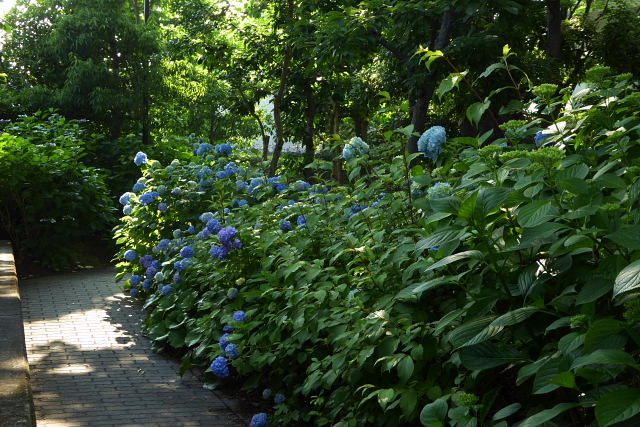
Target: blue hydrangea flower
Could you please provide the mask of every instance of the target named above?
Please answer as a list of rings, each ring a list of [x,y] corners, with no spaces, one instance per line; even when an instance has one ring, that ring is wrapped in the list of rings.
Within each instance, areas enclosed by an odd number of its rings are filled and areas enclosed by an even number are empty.
[[[238,297],[239,291],[237,288],[233,287],[231,288],[229,288],[227,292],[227,297],[232,300]]]
[[[198,156],[202,156],[208,152],[209,151],[213,149],[213,145],[205,142],[206,143],[202,143],[198,144],[197,149],[196,147],[195,154]]]
[[[133,211],[133,207],[130,205],[125,205],[123,209],[123,214],[126,215],[131,215]]]
[[[344,159],[348,161],[353,159],[354,157],[354,153],[353,149],[351,145],[345,145],[343,148],[343,150],[342,155]]]
[[[271,186],[277,191],[275,192],[280,193],[287,189],[287,184],[283,183],[275,183]]]
[[[224,170],[227,175],[227,176],[231,176],[237,173],[238,172],[238,168],[236,164],[233,162],[229,162],[229,163],[225,165]]]
[[[166,251],[169,247],[170,242],[172,242],[168,239],[161,239],[157,246],[163,251]]]
[[[225,351],[226,355],[231,359],[235,359],[239,357],[240,355],[239,350],[237,345],[232,343],[230,343],[226,346]]]
[[[167,203],[162,202],[158,204],[158,210],[162,212],[166,212],[168,210],[168,206]]]
[[[195,254],[195,252],[193,246],[189,246],[186,246],[181,249],[180,254],[183,258],[192,258]]]
[[[230,155],[233,151],[233,146],[229,143],[222,143],[224,144],[219,144],[215,146],[215,149],[216,153],[223,155]]]
[[[310,189],[312,185],[307,182],[302,180],[299,180],[294,183],[294,189],[297,191],[306,191]]]
[[[235,207],[239,207],[246,206],[248,203],[248,201],[244,199],[239,199],[241,200],[235,199],[232,202],[232,206]]]
[[[144,182],[141,182],[139,181],[135,183],[132,189],[133,193],[137,193],[146,189],[146,186]]]
[[[236,182],[236,190],[240,192],[244,192],[248,190],[249,186],[248,185],[245,181],[239,180],[237,181]]]
[[[223,332],[232,332],[236,329],[235,328],[229,325],[225,325],[223,328]]]
[[[162,282],[160,281],[164,280],[164,274],[161,272],[157,272],[154,277],[154,278],[156,281],[157,282]]]
[[[171,190],[171,194],[175,196],[180,196],[182,193],[182,189],[177,187]]]
[[[137,296],[138,292],[138,289],[134,287],[129,290],[130,296],[134,297]]]
[[[152,266],[151,266],[146,269],[146,276],[147,278],[151,278],[155,277],[156,273],[157,273],[157,269]]]
[[[178,229],[175,229],[172,234],[175,239],[177,239],[181,237],[182,235],[182,230]]]
[[[211,219],[206,223],[206,227],[208,231],[212,234],[218,234],[222,229],[222,225],[219,221],[215,219]]]
[[[201,236],[199,236],[203,239],[207,239],[212,233],[208,230],[210,229],[204,228],[201,232]]]
[[[286,232],[292,230],[292,226],[290,221],[282,219],[279,222],[279,226],[281,230]]]
[[[152,284],[152,280],[148,278],[144,280],[142,287],[147,291],[151,288]]]
[[[258,413],[253,416],[251,421],[250,423],[250,427],[266,427],[268,422],[268,418],[266,413]]]
[[[269,388],[265,388],[262,393],[262,398],[265,400],[271,399],[270,398],[272,394],[272,390]]]
[[[540,146],[542,144],[543,140],[553,135],[551,134],[553,133],[545,133],[542,131],[538,131],[540,132],[537,132],[534,138],[534,142],[536,146]]]
[[[246,320],[246,313],[243,311],[235,311],[233,315],[233,320],[241,322]]]
[[[427,191],[427,197],[430,199],[437,199],[445,197],[451,195],[451,187],[449,183],[438,182],[431,187]]]
[[[136,286],[142,281],[142,277],[138,275],[132,275],[130,278],[130,282],[131,286]]]
[[[192,225],[187,228],[187,232],[190,234],[195,234],[195,226]]]
[[[155,191],[151,191],[143,194],[140,197],[140,201],[141,205],[145,206],[151,203],[158,197],[159,197],[159,193]]]
[[[278,182],[282,182],[282,177],[278,176],[274,176],[276,177],[271,177],[267,179],[267,183],[270,184]]]
[[[137,253],[135,250],[131,249],[129,250],[127,250],[124,254],[124,259],[128,261],[132,261],[136,259],[137,255]]]
[[[228,338],[232,335],[228,333],[226,333],[222,335],[219,341],[219,344],[223,352],[230,343]]]
[[[150,267],[152,264],[154,260],[152,255],[144,255],[144,256],[140,258],[139,263],[146,268]]]
[[[446,131],[444,127],[440,126],[433,126],[425,131],[420,137],[417,143],[419,151],[423,153],[429,159],[436,160],[443,150],[443,145],[447,139]]]
[[[207,223],[214,218],[215,215],[211,212],[206,212],[202,214],[201,214],[199,218],[201,222],[205,223],[205,224]]]
[[[343,151],[342,155],[345,160],[350,160],[356,157],[360,157],[369,153],[369,146],[359,137],[354,137],[343,147]]]
[[[157,270],[160,270],[162,266],[162,265],[161,261],[157,260],[153,260],[151,263],[151,266]]]
[[[257,187],[261,186],[264,182],[264,179],[261,177],[255,177],[250,180],[248,188],[249,193],[254,194],[257,189]]]
[[[224,378],[229,377],[230,373],[228,365],[228,361],[225,357],[219,356],[212,363],[210,367],[213,374],[220,378]]]
[[[216,174],[216,178],[220,180],[228,178],[230,175],[225,171],[218,171]]]
[[[280,405],[284,403],[286,399],[284,395],[280,393],[277,393],[274,398],[274,402],[276,405]]]
[[[237,234],[237,230],[233,227],[226,227],[222,229],[218,232],[218,236],[221,243],[225,246],[231,246],[232,244],[232,239],[234,239],[235,238]]]
[[[297,219],[297,224],[298,226],[302,226],[306,224],[307,220],[305,215],[299,215]]]
[[[142,152],[138,152],[135,156],[134,160],[134,164],[137,166],[141,166],[142,164],[146,164],[148,163],[148,159],[146,154]]]
[[[125,205],[129,204],[131,198],[134,194],[130,192],[125,192],[120,196],[119,201],[120,204]]]
[[[218,245],[214,246],[210,249],[210,256],[214,258],[216,258],[222,260],[226,259],[229,253],[229,249],[227,247],[223,246],[216,246]]]
[[[162,287],[161,291],[162,295],[166,296],[167,295],[172,292],[173,292],[173,287],[169,285],[166,285]]]
[[[230,213],[230,209],[228,208],[224,208],[223,211],[224,214],[226,214]]]
[[[190,258],[185,258],[181,260],[174,263],[174,268],[179,271],[181,271],[185,269],[189,264],[191,260]]]

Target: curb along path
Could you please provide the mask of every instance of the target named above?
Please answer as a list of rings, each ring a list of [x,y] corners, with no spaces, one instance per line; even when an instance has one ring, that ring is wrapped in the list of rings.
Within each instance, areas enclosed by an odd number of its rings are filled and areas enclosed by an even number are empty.
[[[139,334],[143,318],[140,308],[127,296],[123,295],[119,284],[114,283],[115,269],[106,269],[97,271],[74,273],[21,281],[22,306],[28,357],[31,373],[33,394],[38,427],[200,427],[233,427],[246,425],[235,402],[226,399],[221,393],[205,390],[195,378],[178,377],[178,364],[152,352],[150,341]]]

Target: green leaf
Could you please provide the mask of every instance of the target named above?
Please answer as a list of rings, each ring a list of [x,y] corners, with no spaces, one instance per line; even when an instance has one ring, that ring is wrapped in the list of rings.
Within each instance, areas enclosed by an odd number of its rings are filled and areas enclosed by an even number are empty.
[[[609,364],[614,365],[623,365],[635,368],[640,370],[640,366],[638,365],[630,354],[622,350],[614,349],[598,349],[587,355],[576,358],[570,367],[573,371],[585,366],[602,364],[605,365]]]
[[[447,402],[443,399],[438,399],[431,403],[424,406],[420,414],[420,421],[424,427],[443,427],[445,426],[447,411],[448,413],[448,406]]]
[[[573,373],[569,371],[564,371],[559,374],[549,382],[552,384],[567,388],[573,389],[577,389],[575,381],[575,377]]]
[[[517,222],[523,227],[534,227],[539,225],[552,219],[554,209],[552,209],[551,201],[547,200],[541,200],[539,201],[535,201],[519,208],[517,212]]]
[[[625,227],[613,233],[606,236],[609,239],[613,241],[619,245],[625,248],[634,249],[640,249],[640,225],[632,225],[634,226]]]
[[[440,276],[425,282],[414,284],[403,289],[396,294],[396,298],[406,298],[412,295],[420,294],[426,291],[434,288],[446,283],[451,283],[452,279],[457,276]]]
[[[493,421],[497,421],[508,417],[514,414],[520,409],[522,405],[519,403],[513,403],[503,408],[496,412],[492,418]]]
[[[606,279],[600,276],[595,276],[590,279],[581,289],[576,298],[576,304],[579,305],[586,304],[596,300],[606,294],[613,288],[614,283],[611,279]]]
[[[469,71],[464,71],[459,73],[452,73],[441,81],[435,93],[441,100],[442,96],[458,86],[460,82]]]
[[[606,188],[611,188],[624,189],[628,188],[624,180],[616,175],[610,173],[606,173],[598,177],[595,181],[597,182]]]
[[[640,287],[640,260],[638,260],[625,267],[617,276],[614,283],[613,292],[613,296],[614,298],[621,294],[634,290]]]
[[[410,356],[406,356],[398,363],[397,367],[398,375],[402,383],[406,383],[412,375],[414,371],[414,364],[413,360]]]
[[[470,250],[450,255],[440,260],[427,268],[424,272],[428,272],[444,266],[445,266],[463,259],[472,258],[481,259],[485,256],[481,251],[475,250]]]
[[[604,427],[621,422],[639,413],[640,413],[640,389],[636,388],[627,389],[614,391],[603,396],[597,401],[595,411],[596,418],[600,426]]]
[[[554,418],[560,414],[568,410],[580,405],[577,403],[561,403],[554,406],[553,408],[541,411],[531,416],[517,424],[516,427],[535,427],[539,426],[548,421]]]
[[[417,405],[418,395],[416,391],[412,389],[403,390],[401,394],[400,403],[400,407],[404,416],[408,418],[412,415]]]
[[[596,350],[601,343],[611,338],[611,336],[616,334],[624,329],[622,322],[609,318],[601,319],[593,323],[587,331],[585,338],[585,343],[584,345],[585,351],[590,352]]]
[[[489,188],[482,188],[478,195],[477,206],[479,210],[478,214],[485,217],[497,210],[507,199],[512,191],[508,188],[502,187],[493,187]]]
[[[449,333],[448,338],[449,342],[456,348],[462,347],[466,343],[472,339],[490,324],[496,317],[490,316],[492,317],[485,317],[476,319],[469,321],[458,327]]]
[[[525,320],[533,314],[541,310],[536,307],[522,307],[506,313],[500,316],[491,323],[491,326],[510,326],[521,322]]]
[[[524,354],[512,347],[505,344],[484,342],[476,345],[463,347],[459,352],[461,363],[468,369],[475,371],[479,371],[489,369],[506,364],[522,360],[526,357]]]
[[[469,106],[466,111],[466,116],[471,123],[477,126],[483,114],[489,109],[491,102],[492,101],[488,100],[484,102],[477,102]]]
[[[436,232],[432,234],[426,238],[419,241],[416,245],[416,250],[419,251],[426,249],[429,249],[433,247],[437,247],[445,243],[457,240],[463,236],[467,229],[448,229]]]
[[[485,70],[485,71],[478,76],[478,79],[483,78],[485,78],[489,76],[497,69],[504,69],[506,68],[504,64],[500,63],[496,63],[489,65]]]
[[[383,410],[385,410],[389,403],[390,403],[395,399],[396,395],[396,391],[392,388],[387,388],[389,389],[383,389],[378,392],[377,396],[378,402]]]
[[[544,394],[557,389],[559,386],[550,382],[561,373],[569,368],[567,360],[563,357],[553,357],[544,363],[537,371],[532,390],[533,394]]]

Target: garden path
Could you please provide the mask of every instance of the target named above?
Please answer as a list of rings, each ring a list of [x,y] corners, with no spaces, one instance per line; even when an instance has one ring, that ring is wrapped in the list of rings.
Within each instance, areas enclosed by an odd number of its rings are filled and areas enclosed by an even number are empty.
[[[150,341],[140,334],[143,315],[139,305],[123,294],[119,285],[114,282],[115,269],[103,269],[25,280],[21,282],[22,306],[28,355],[38,427],[189,427],[193,426],[222,427],[247,426],[246,415],[237,402],[227,399],[220,393],[203,389],[201,383],[192,376],[178,377],[178,363],[152,352]]]

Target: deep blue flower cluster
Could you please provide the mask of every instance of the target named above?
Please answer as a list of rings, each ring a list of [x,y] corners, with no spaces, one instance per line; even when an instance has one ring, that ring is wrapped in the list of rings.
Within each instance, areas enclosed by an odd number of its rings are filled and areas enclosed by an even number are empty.
[[[311,189],[311,184],[308,183],[308,182],[301,180],[299,180],[295,182],[293,186],[296,191],[306,191]]]
[[[137,252],[134,250],[132,249],[125,251],[124,256],[125,260],[130,261],[131,261],[135,260],[137,256]]]
[[[173,287],[169,285],[166,285],[162,287],[161,291],[162,295],[166,296],[172,292],[173,292]]]
[[[185,258],[181,260],[174,263],[174,268],[179,271],[183,271],[189,264],[191,260],[190,258]]]
[[[217,154],[229,156],[233,151],[233,146],[229,143],[222,143],[224,144],[219,144],[215,146],[215,150]]]
[[[240,240],[236,236],[238,231],[233,227],[227,227],[221,228],[218,232],[218,237],[221,245],[214,245],[210,250],[210,256],[218,259],[222,260],[226,259],[231,250],[235,249],[239,249],[243,246]]]
[[[299,215],[297,219],[297,225],[300,226],[304,226],[307,222],[306,216],[304,215]]]
[[[148,159],[146,154],[142,152],[138,152],[135,156],[134,160],[134,164],[137,166],[142,166],[140,165],[144,164],[148,163]]]
[[[136,286],[142,281],[142,277],[138,275],[132,275],[130,278],[130,282],[131,286]]]
[[[235,311],[233,315],[233,320],[241,322],[246,320],[246,313],[243,311]]]
[[[230,374],[228,363],[228,361],[225,357],[219,356],[212,362],[210,367],[213,374],[220,378],[227,378]]]
[[[221,243],[225,246],[232,246],[233,244],[233,240],[236,236],[237,234],[237,230],[233,227],[224,227],[226,228],[222,228],[218,233],[218,236]]]
[[[158,210],[162,212],[166,212],[168,210],[168,206],[167,203],[162,202],[158,204]]]
[[[226,333],[222,335],[219,341],[219,344],[223,352],[230,343],[229,342],[229,337],[232,335],[228,333]]]
[[[152,280],[147,278],[147,279],[144,280],[142,287],[147,291],[151,288],[152,284]]]
[[[225,348],[225,352],[227,356],[231,359],[235,359],[239,357],[240,355],[239,350],[237,345],[232,343],[229,343]]]
[[[154,259],[152,255],[145,255],[140,258],[139,262],[143,267],[148,268],[151,266],[154,261]]]
[[[274,402],[276,405],[280,405],[284,403],[286,399],[284,395],[280,393],[277,393],[274,398]]]
[[[282,218],[279,222],[279,226],[281,230],[285,232],[293,230],[292,229],[292,225],[290,221],[283,219]]]
[[[157,246],[161,251],[167,251],[171,242],[170,239],[161,239]]]
[[[258,413],[253,416],[251,421],[250,423],[250,427],[266,427],[268,422],[268,418],[266,413]]]
[[[219,221],[215,219],[210,219],[206,224],[206,229],[212,234],[216,234],[222,230],[222,225]]]
[[[184,247],[180,250],[180,255],[184,258],[192,258],[195,254],[194,247],[189,245]]]
[[[433,126],[425,131],[420,137],[417,143],[418,149],[421,152],[428,158],[432,160],[436,160],[443,150],[443,145],[447,139],[446,131],[444,127],[440,126]]]
[[[158,197],[159,197],[159,193],[156,191],[153,191],[142,194],[140,197],[140,201],[141,205],[145,206],[151,203]]]
[[[223,328],[223,332],[227,333],[228,332],[232,332],[236,329],[235,328],[229,325],[225,325]]]
[[[147,187],[145,183],[141,181],[139,181],[134,184],[133,183],[133,188],[130,190],[134,192],[134,193],[138,193],[145,190]]]
[[[129,292],[130,292],[130,296],[134,297],[137,296],[138,292],[138,289],[134,287],[132,288],[131,288]]]
[[[232,202],[232,207],[240,207],[248,205],[248,201],[244,199],[234,199]]]
[[[202,156],[208,152],[213,149],[213,145],[205,142],[206,143],[201,143],[196,146],[195,153],[198,156]]]

